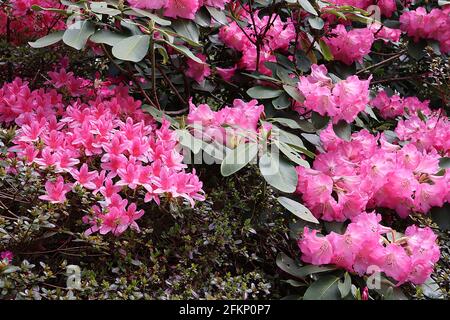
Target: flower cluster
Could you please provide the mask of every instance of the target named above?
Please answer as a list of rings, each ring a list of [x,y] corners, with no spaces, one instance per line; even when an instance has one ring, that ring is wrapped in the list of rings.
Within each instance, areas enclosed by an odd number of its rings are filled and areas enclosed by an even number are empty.
[[[348,142],[337,137],[330,125],[326,130],[322,131],[320,136],[325,152],[317,155],[312,168],[297,167],[299,180],[297,188],[297,192],[302,194],[303,201],[311,210],[316,217],[328,221],[342,221],[353,218],[369,208],[381,207],[393,209],[402,217],[406,217],[412,212],[427,213],[431,207],[439,207],[450,200],[450,172],[440,174],[439,161],[441,157],[435,149],[425,150],[414,143],[410,143],[403,146],[391,144],[383,134],[375,137],[366,130],[362,130],[352,134],[352,140]],[[449,128],[448,124],[443,130],[448,137]]]
[[[390,96],[384,91],[380,91],[375,98],[371,100],[370,104],[379,110],[382,117],[386,119],[391,118],[405,114],[405,112],[412,114],[417,114],[419,110],[425,115],[429,115],[431,112],[429,108],[429,101],[427,100],[422,102],[416,97],[409,97],[403,98],[398,95],[394,95]]]
[[[416,41],[420,39],[432,39],[437,40],[440,44],[440,50],[445,53],[450,53],[450,30],[448,27],[450,24],[450,6],[447,6],[442,9],[434,8],[429,14],[424,7],[420,7],[413,11],[406,11],[401,15],[399,20],[401,24],[400,28],[404,31]]]
[[[349,65],[356,61],[361,63],[364,56],[368,54],[375,39],[373,30],[366,28],[353,29],[348,32],[343,24],[339,24],[330,32],[328,36],[324,38],[325,43],[329,46],[335,60],[337,60]]]
[[[196,13],[201,6],[205,5],[221,9],[224,9],[225,4],[231,0],[128,0],[128,3],[132,6],[137,8],[148,9],[163,9],[164,16],[175,18],[180,17],[178,18],[194,19]]]
[[[237,98],[233,103],[233,107],[225,107],[216,112],[212,110],[207,104],[202,104],[196,107],[191,101],[189,114],[186,122],[194,127],[194,133],[201,136],[204,141],[215,141],[223,145],[233,148],[248,137],[252,133],[257,132],[258,123],[264,110],[264,105],[258,105],[258,100],[252,100],[247,103]]]
[[[164,121],[159,128],[151,116],[142,111],[140,102],[129,96],[127,87],[121,86],[108,87],[106,83],[88,84],[88,80],[83,80],[84,85],[75,87],[80,97],[66,103],[62,95],[54,89],[49,90],[43,89],[31,91],[26,82],[17,79],[5,85],[0,89],[0,122],[14,122],[19,126],[14,139],[15,145],[11,148],[24,163],[38,166],[43,170],[52,170],[57,176],[56,181],[47,181],[45,185],[46,193],[41,199],[54,203],[64,202],[68,193],[75,188],[83,188],[95,195],[101,195],[100,206],[93,209],[95,216],[84,220],[92,225],[90,232],[98,230],[102,233],[112,232],[118,235],[129,227],[138,229],[134,221],[142,215],[144,211],[137,211],[137,204],[122,200],[120,192],[131,189],[135,195],[144,195],[144,202],[154,201],[159,204],[160,197],[176,198],[181,197],[193,205],[195,200],[203,200],[202,185],[195,173],[186,173],[183,169],[187,166],[182,163],[183,157],[176,149],[178,145],[178,138],[175,132],[170,130],[168,121]],[[52,84],[63,91],[72,92],[71,83],[77,80],[72,74],[61,70],[50,74]]]
[[[253,17],[248,13],[244,11],[240,18],[248,23],[248,26],[244,27],[239,26],[236,22],[230,22],[228,26],[223,26],[220,30],[219,35],[220,39],[229,47],[234,49],[242,53],[242,57],[239,63],[239,68],[252,71],[257,70],[262,73],[271,75],[271,71],[265,66],[264,62],[276,62],[276,58],[274,54],[276,50],[284,51],[288,49],[289,45],[295,38],[295,29],[291,20],[287,19],[284,23],[279,17],[272,19],[268,16],[259,17],[257,12],[253,12]],[[264,35],[264,40],[259,52],[259,56],[256,44],[255,45],[257,36]],[[259,66],[257,66],[257,61],[259,57]]]
[[[310,230],[305,226],[302,238],[297,242],[302,253],[302,260],[315,265],[332,264],[345,269],[350,272],[355,272],[361,275],[377,272],[383,272],[401,284],[407,281],[417,284],[423,284],[433,271],[434,264],[439,260],[440,251],[436,241],[437,237],[430,228],[419,228],[415,226],[409,226],[403,237],[396,239],[398,233],[391,229],[380,224],[381,216],[374,213],[363,213],[354,218],[343,235],[332,232],[326,236],[320,237],[316,234],[318,230]],[[391,234],[391,241],[385,236]]]
[[[416,115],[412,115],[408,118],[399,120],[395,131],[399,139],[413,143],[419,150],[423,150],[430,151],[437,150],[442,156],[450,156],[450,123],[449,118],[435,113],[426,117],[425,122],[423,118]]]
[[[310,75],[301,77],[298,86],[299,91],[306,97],[302,107],[308,110],[312,110],[324,116],[327,115],[333,118],[333,120],[336,124],[339,120],[344,120],[351,123],[361,111],[365,110],[366,106],[369,101],[369,84],[370,80],[361,80],[356,76],[351,76],[346,79],[334,84],[332,80],[327,74],[327,68],[323,65],[312,65]]]
[[[65,22],[57,13],[49,11],[44,11],[36,12],[31,9],[32,5],[37,5],[43,7],[57,8],[62,6],[58,0],[10,0],[10,2],[12,9],[9,14],[9,34],[11,38],[10,40],[12,43],[19,44],[27,40],[44,36],[51,30],[59,30],[65,28]],[[7,35],[8,22],[7,24],[8,13],[0,8],[0,35]]]

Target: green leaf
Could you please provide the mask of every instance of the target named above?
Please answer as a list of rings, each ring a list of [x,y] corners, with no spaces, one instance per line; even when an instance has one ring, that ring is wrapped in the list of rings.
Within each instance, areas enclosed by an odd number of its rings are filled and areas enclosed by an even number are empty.
[[[171,117],[167,115],[162,111],[152,106],[145,104],[140,107],[145,111],[148,112],[155,120],[161,123],[164,119],[170,122],[173,127],[178,128],[180,127],[179,123],[174,119]]]
[[[288,94],[295,100],[300,103],[303,103],[304,101],[304,97],[296,87],[289,85],[283,85],[283,88],[287,94]]]
[[[317,30],[321,30],[324,26],[324,20],[319,17],[310,17],[309,16],[308,21],[311,27]]]
[[[334,57],[329,47],[325,42],[325,41],[321,39],[319,40],[319,44],[321,51],[321,52],[326,61],[331,61],[335,58]]]
[[[203,64],[204,64],[204,62],[192,53],[186,46],[174,44],[166,40],[161,40],[165,43],[170,46],[177,51],[188,57],[198,63]]]
[[[408,54],[416,60],[418,60],[417,61],[421,59],[426,55],[425,48],[427,44],[425,40],[421,40],[418,42],[417,43],[411,40],[408,42],[407,51],[408,49]]]
[[[149,35],[133,35],[122,40],[115,44],[112,49],[112,53],[116,58],[127,61],[138,62],[142,60],[146,55],[149,49],[150,37]]]
[[[443,207],[435,207],[430,210],[432,220],[439,226],[441,230],[445,231],[449,231],[450,229],[450,203],[446,203]]]
[[[271,120],[277,122],[287,127],[294,129],[299,129],[301,128],[299,124],[295,120],[287,118],[272,118],[268,120]]]
[[[203,145],[203,141],[193,136],[188,130],[184,129],[177,129],[176,132],[178,136],[180,144],[188,148],[193,151],[194,154],[196,154],[201,150]]]
[[[31,47],[36,48],[41,48],[52,45],[58,42],[62,39],[64,32],[65,31],[57,31],[41,38],[33,42],[28,42]]]
[[[273,105],[275,109],[280,110],[290,107],[291,103],[290,99],[289,101],[289,96],[285,93],[283,92],[280,96],[272,100],[272,105]]]
[[[161,26],[167,26],[171,25],[171,21],[169,20],[164,19],[146,10],[141,9],[132,7],[134,8],[131,8],[132,13],[136,13],[139,15],[144,16],[149,18]]]
[[[310,285],[303,296],[303,300],[340,300],[340,293],[338,287],[339,278],[335,276],[331,275],[324,275],[316,281]]]
[[[291,199],[284,197],[278,197],[278,202],[282,205],[288,210],[299,218],[306,221],[314,223],[319,224],[319,222],[314,216],[309,209],[302,204]]]
[[[228,21],[224,11],[218,10],[217,8],[206,6],[206,8],[209,12],[213,18],[215,20],[221,24],[224,25],[228,25]]]
[[[424,295],[429,298],[432,299],[442,299],[443,297],[443,292],[439,285],[437,284],[435,280],[430,277],[421,285],[420,286]]]
[[[270,185],[283,192],[289,193],[293,193],[296,189],[298,178],[297,173],[294,166],[289,163],[281,158],[279,154],[266,153],[261,156],[259,163],[259,166],[261,173],[265,179]]]
[[[282,252],[277,254],[276,262],[277,266],[283,271],[292,276],[296,278],[300,279],[304,278],[309,275],[319,273],[335,270],[337,268],[330,266],[316,266],[312,265],[300,266],[291,258]]]
[[[341,120],[336,124],[333,124],[333,129],[336,135],[342,139],[346,141],[350,141],[351,139],[351,125],[346,122],[347,121]]]
[[[310,69],[312,64],[308,57],[306,55],[304,51],[298,50],[297,51],[295,55],[296,57],[296,62],[297,68],[301,70],[303,72],[308,72]]]
[[[316,16],[319,14],[317,12],[308,0],[298,0],[298,2],[303,9],[309,13],[310,13]]]
[[[315,128],[318,130],[325,128],[328,124],[330,119],[328,116],[323,116],[318,113],[314,111],[313,111],[311,116],[311,120]]]
[[[298,152],[288,144],[275,140],[274,143],[283,154],[290,160],[298,165],[300,165],[306,168],[310,168],[310,164],[305,160],[304,160]]]
[[[1,271],[0,274],[8,274],[16,272],[20,270],[20,268],[16,266],[10,265],[6,266],[3,270],[0,270]]]
[[[230,150],[225,157],[221,165],[221,172],[223,176],[229,176],[238,171],[247,165],[251,161],[255,158],[258,152],[258,143],[243,143],[238,145],[235,149]]]
[[[439,167],[445,169],[449,169],[450,167],[450,157],[443,157],[439,159]]]
[[[113,46],[119,42],[127,37],[121,34],[112,32],[108,30],[101,30],[96,32],[90,37],[90,41],[91,41],[95,43],[101,43],[106,44],[110,46]]]
[[[344,281],[339,281],[338,284],[338,288],[341,295],[341,298],[345,298],[350,292],[352,283],[351,282],[351,278],[347,271],[344,276]]]
[[[268,99],[275,98],[281,95],[284,91],[268,87],[259,86],[255,86],[247,90],[247,94],[252,98],[259,99]]]
[[[69,26],[65,31],[62,38],[64,43],[71,47],[75,48],[75,49],[79,50],[83,49],[86,43],[89,38],[95,31],[94,25],[90,21],[85,20],[81,21],[77,21]]]
[[[199,43],[199,37],[200,33],[197,24],[190,20],[177,19],[172,23],[172,27],[178,35],[180,35],[185,38],[190,40],[195,43]]]
[[[91,11],[96,13],[103,14],[111,16],[115,16],[121,14],[121,11],[113,8],[108,8],[108,4],[105,2],[91,2],[90,5]]]

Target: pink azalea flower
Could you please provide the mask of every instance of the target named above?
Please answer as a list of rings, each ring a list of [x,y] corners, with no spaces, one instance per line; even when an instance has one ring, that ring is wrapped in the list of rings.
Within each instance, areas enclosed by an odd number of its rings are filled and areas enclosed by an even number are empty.
[[[66,196],[65,196],[67,192],[71,191],[72,187],[72,184],[65,184],[62,176],[58,176],[55,182],[48,181],[45,183],[46,195],[43,195],[39,197],[39,199],[48,201],[52,203],[61,203],[65,202],[66,198]]]
[[[92,182],[98,174],[95,170],[90,172],[86,163],[85,163],[81,166],[80,170],[74,169],[72,169],[71,174],[73,178],[77,181],[77,183],[88,189],[92,190],[96,189],[96,185]]]

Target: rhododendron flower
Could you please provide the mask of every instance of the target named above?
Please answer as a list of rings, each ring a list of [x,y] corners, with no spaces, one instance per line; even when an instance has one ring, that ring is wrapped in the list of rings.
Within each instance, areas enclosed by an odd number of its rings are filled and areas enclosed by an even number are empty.
[[[195,15],[199,7],[199,0],[168,0],[165,6],[164,15],[170,17],[174,18],[181,17],[179,18],[194,19]]]
[[[344,25],[339,25],[330,32],[330,36],[324,38],[324,40],[329,47],[335,59],[341,61],[346,64],[349,65],[356,61],[361,63],[364,56],[369,53],[374,40],[374,36],[370,28],[354,29],[347,31]]]
[[[58,176],[55,182],[47,181],[45,184],[45,189],[47,194],[39,197],[40,199],[48,201],[52,203],[61,203],[65,202],[66,198],[66,196],[65,196],[67,192],[71,191],[72,187],[72,184],[68,184],[64,183],[64,180],[62,176]]]
[[[361,111],[365,110],[367,104],[369,100],[369,84],[370,80],[361,80],[356,76],[352,76],[335,84],[332,83],[332,79],[326,75],[327,71],[325,66],[312,65],[310,76],[301,76],[298,85],[299,90],[305,97],[305,101],[301,106],[307,109],[313,110],[324,116],[327,115],[332,117],[334,123],[344,120],[351,123]]]
[[[145,9],[160,9],[164,7],[166,5],[167,1],[168,0],[127,0],[133,7]]]
[[[308,227],[305,227],[302,238],[298,242],[299,247],[302,252],[302,260],[305,262],[314,264],[318,265],[330,263],[333,256],[333,251],[332,246],[328,239],[324,237],[320,237],[316,235],[317,230],[313,230],[309,231]]]
[[[199,83],[203,82],[203,80],[211,74],[211,70],[207,63],[206,62],[206,58],[207,57],[202,54],[197,54],[197,57],[205,63],[199,63],[189,58],[187,62],[188,68],[186,71],[186,75],[191,78],[195,80]]]

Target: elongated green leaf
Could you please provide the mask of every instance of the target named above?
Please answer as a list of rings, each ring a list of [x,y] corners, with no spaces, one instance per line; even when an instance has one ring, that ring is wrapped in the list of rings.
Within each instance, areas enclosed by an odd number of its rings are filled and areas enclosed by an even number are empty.
[[[252,98],[259,99],[268,99],[275,98],[281,95],[284,91],[268,87],[259,86],[255,86],[247,90],[247,94]]]
[[[270,185],[283,192],[289,193],[293,193],[297,187],[298,178],[295,167],[280,157],[280,154],[272,153],[266,153],[260,158],[259,165],[260,171],[265,179]]]
[[[203,145],[203,141],[191,135],[191,134],[188,130],[184,129],[177,129],[176,132],[178,136],[180,144],[188,148],[193,151],[194,154],[196,154],[201,150]]]
[[[258,152],[258,143],[244,143],[239,145],[234,149],[229,151],[223,161],[221,165],[221,172],[223,176],[229,176],[238,171],[247,165],[251,161],[255,158]]]
[[[299,153],[297,153],[299,152],[289,145],[283,142],[275,140],[274,142],[275,144],[278,148],[287,158],[293,162],[298,165],[300,165],[306,168],[310,168],[310,164],[305,160],[302,157]]]
[[[122,40],[126,39],[127,37],[121,34],[112,32],[108,30],[101,30],[96,32],[90,37],[90,41],[94,42],[95,43],[101,43],[106,44],[110,46],[113,46]]]
[[[350,293],[352,284],[350,275],[349,275],[347,271],[344,276],[344,281],[339,281],[338,284],[338,288],[341,295],[341,298],[344,298]]]
[[[326,61],[331,61],[335,58],[334,57],[329,47],[325,42],[325,41],[321,39],[319,40],[319,44],[321,51],[321,52]]]
[[[192,53],[186,46],[174,44],[166,40],[161,40],[165,43],[170,46],[177,51],[183,54],[198,63],[204,64],[204,62]]]
[[[450,167],[450,157],[444,157],[439,159],[439,167],[445,169],[449,169]]]
[[[91,11],[96,13],[103,14],[111,16],[115,16],[121,14],[121,11],[113,8],[109,8],[107,3],[105,2],[91,2],[90,5]]]
[[[140,107],[145,111],[148,112],[155,120],[161,123],[164,119],[170,122],[173,127],[178,128],[180,127],[179,123],[174,119],[171,117],[167,115],[162,111],[152,106],[145,104]]]
[[[303,300],[340,300],[340,293],[338,287],[339,278],[335,276],[331,275],[324,275],[314,282],[310,286],[306,291],[303,297]]]
[[[300,103],[303,103],[304,101],[304,97],[296,87],[289,85],[283,85],[283,89],[295,100]]]
[[[62,39],[64,32],[65,31],[57,31],[41,38],[33,42],[28,42],[31,47],[36,48],[42,48],[48,46],[49,46],[58,42]]]
[[[86,43],[89,38],[95,31],[94,25],[90,21],[85,20],[81,21],[77,21],[68,27],[64,33],[62,38],[64,43],[71,47],[75,48],[75,49],[79,50],[83,49]]]
[[[212,7],[206,6],[206,8],[209,12],[214,20],[218,22],[223,25],[228,25],[228,21],[224,11],[221,11],[216,8]]]
[[[285,207],[285,208],[298,217],[303,220],[314,223],[319,224],[319,222],[314,216],[308,208],[307,208],[302,204],[291,199],[284,197],[278,197],[278,202]]]
[[[164,19],[146,10],[141,9],[132,7],[134,8],[131,8],[131,14],[136,13],[137,13],[137,16],[144,16],[149,18],[155,22],[156,23],[162,26],[167,26],[171,25],[171,21],[169,20]]]
[[[302,8],[309,13],[310,13],[316,16],[319,14],[317,12],[308,0],[298,0],[299,3]]]
[[[198,27],[193,21],[189,20],[186,20],[178,19],[173,22],[171,26],[175,31],[178,34],[192,41],[193,42],[198,43],[199,41],[199,37],[200,33]]]
[[[324,27],[324,20],[319,17],[310,17],[309,16],[308,21],[311,27],[315,29],[320,30]]]
[[[330,266],[316,266],[312,265],[300,266],[291,258],[282,252],[277,254],[276,262],[277,266],[283,271],[292,276],[296,278],[301,279],[309,275],[319,273],[335,270],[337,268]]]
[[[112,53],[115,57],[119,59],[128,61],[137,62],[141,61],[146,55],[149,48],[150,36],[146,35],[133,35],[122,40],[115,44],[112,49]]]
[[[278,110],[285,109],[291,106],[291,102],[288,95],[286,93],[282,93],[281,95],[276,98],[272,100],[272,104],[274,107],[274,108]]]

